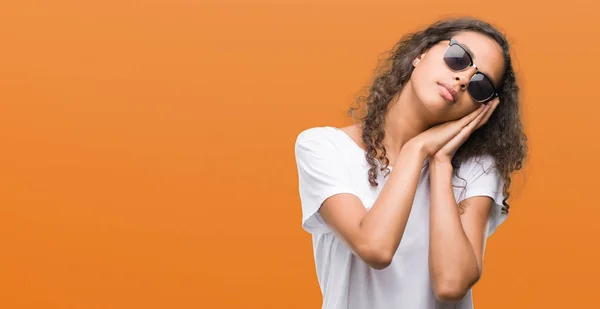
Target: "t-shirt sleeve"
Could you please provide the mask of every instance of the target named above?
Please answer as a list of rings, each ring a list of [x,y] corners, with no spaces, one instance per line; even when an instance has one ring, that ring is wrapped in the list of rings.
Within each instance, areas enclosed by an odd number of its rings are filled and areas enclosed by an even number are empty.
[[[308,232],[314,234],[332,232],[318,212],[323,202],[328,198],[334,195],[342,193],[348,193],[356,195],[354,187],[352,184],[350,172],[342,157],[340,149],[320,132],[318,128],[311,128],[300,133],[297,138],[295,145],[295,155],[298,172],[299,190],[302,212],[302,228]]]
[[[459,197],[458,202],[473,196],[487,196],[493,199],[494,203],[488,221],[488,237],[494,233],[500,224],[506,220],[507,214],[502,213],[504,195],[503,190],[504,181],[495,166],[495,159],[489,155],[468,159],[460,168],[458,173],[462,178],[466,180],[466,187]],[[464,181],[460,181],[461,186],[465,185]]]

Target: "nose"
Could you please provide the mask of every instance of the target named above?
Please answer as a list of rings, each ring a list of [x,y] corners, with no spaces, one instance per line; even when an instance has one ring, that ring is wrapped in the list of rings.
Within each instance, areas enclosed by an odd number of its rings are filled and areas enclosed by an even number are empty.
[[[457,72],[456,71],[454,75],[454,79],[459,85],[461,90],[465,90],[467,87],[468,83],[472,76],[476,73],[477,69],[472,66],[463,71]]]

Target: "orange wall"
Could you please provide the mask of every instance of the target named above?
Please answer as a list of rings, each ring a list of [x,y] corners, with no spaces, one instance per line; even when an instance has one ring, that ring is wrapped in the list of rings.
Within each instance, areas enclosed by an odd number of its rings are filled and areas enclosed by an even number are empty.
[[[484,276],[474,290],[477,308],[597,308],[600,304],[597,293],[600,262],[597,186],[599,148],[598,95],[600,11],[588,0],[569,1],[568,7],[522,1],[317,1],[185,1],[181,0],[117,1],[31,1],[5,1],[0,4],[0,165],[0,308],[320,308],[320,296],[315,275],[309,235],[302,231],[293,146],[297,134],[308,126],[349,124],[344,111],[369,80],[378,55],[393,45],[401,35],[449,14],[469,14],[499,24],[508,34],[517,57],[515,61],[523,87],[523,110],[532,153],[524,174],[516,176],[510,218],[489,241]]]

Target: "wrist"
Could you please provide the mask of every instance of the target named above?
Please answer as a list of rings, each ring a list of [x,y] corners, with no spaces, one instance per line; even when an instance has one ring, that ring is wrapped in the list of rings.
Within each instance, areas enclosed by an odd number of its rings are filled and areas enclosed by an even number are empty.
[[[452,164],[450,159],[431,157],[429,157],[429,163],[430,169],[432,172],[443,171],[447,171],[452,172],[453,170]]]
[[[428,156],[426,152],[425,148],[421,143],[413,141],[407,141],[403,147],[402,146],[401,152],[407,152],[411,154],[411,156],[415,156],[422,160],[421,161],[425,160]]]

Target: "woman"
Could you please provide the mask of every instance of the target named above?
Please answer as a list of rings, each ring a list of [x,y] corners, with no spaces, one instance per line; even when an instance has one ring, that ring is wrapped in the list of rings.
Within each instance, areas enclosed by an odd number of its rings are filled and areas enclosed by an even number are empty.
[[[312,235],[317,274],[323,296],[323,309],[473,308],[471,288],[481,277],[486,240],[507,217],[510,177],[513,171],[521,169],[527,148],[519,111],[519,90],[511,63],[508,43],[502,34],[488,23],[477,19],[463,18],[437,22],[426,29],[403,37],[394,48],[383,72],[377,75],[366,98],[366,114],[354,125],[342,128],[328,126],[308,128],[298,135],[295,146],[302,211],[302,227]]]

